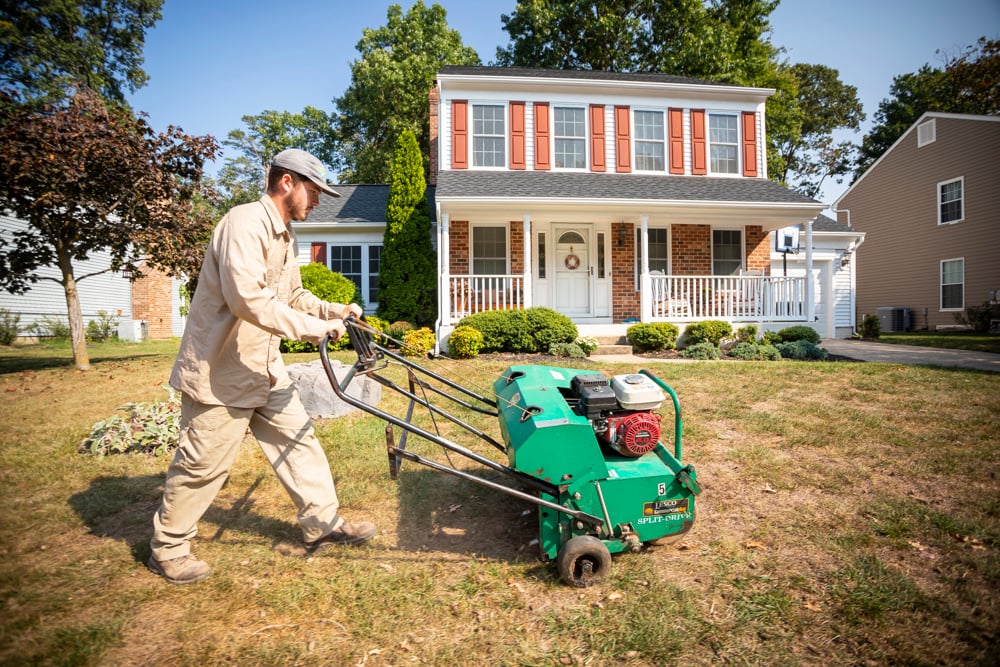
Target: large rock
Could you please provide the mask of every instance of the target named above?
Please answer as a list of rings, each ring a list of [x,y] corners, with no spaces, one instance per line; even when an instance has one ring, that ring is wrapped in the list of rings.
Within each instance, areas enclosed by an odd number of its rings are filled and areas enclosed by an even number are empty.
[[[346,415],[359,409],[340,399],[335,393],[320,360],[312,362],[288,365],[287,371],[292,381],[296,386],[307,414],[314,419],[332,418]],[[374,407],[381,401],[382,386],[366,376],[355,376],[347,387],[346,394]],[[351,367],[335,360],[330,360],[331,369],[341,385]]]

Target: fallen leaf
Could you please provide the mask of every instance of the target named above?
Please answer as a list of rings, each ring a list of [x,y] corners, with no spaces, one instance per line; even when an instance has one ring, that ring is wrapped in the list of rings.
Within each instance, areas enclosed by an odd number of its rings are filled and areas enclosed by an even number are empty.
[[[743,545],[747,549],[759,549],[763,550],[767,548],[763,542],[757,541],[748,541]]]
[[[607,600],[612,601],[618,600],[623,598],[625,596],[619,591],[614,591],[607,596]]]
[[[807,610],[818,612],[822,610],[821,606],[817,602],[809,601],[804,605]]]

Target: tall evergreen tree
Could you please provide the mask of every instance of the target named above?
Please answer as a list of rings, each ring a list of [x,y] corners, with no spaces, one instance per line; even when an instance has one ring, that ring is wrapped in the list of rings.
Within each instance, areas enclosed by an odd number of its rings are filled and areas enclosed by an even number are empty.
[[[404,129],[396,142],[390,177],[390,191],[386,217],[387,225],[384,237],[379,279],[378,316],[391,322],[402,320],[418,325],[432,324],[436,313],[435,286],[437,282],[436,258],[431,239],[431,223],[422,155],[416,137],[411,129]]]

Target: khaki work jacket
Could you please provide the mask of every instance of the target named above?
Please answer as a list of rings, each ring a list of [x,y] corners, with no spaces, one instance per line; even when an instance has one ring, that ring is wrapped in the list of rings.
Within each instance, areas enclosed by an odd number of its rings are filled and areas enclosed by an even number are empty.
[[[218,224],[214,231],[202,266],[178,356],[171,373],[170,385],[202,403],[247,408],[265,405],[271,386],[287,384],[289,380],[279,352],[280,339],[284,338],[318,343],[332,327],[327,320],[341,318],[345,306],[320,300],[302,286],[297,258],[297,243],[290,225],[285,224],[271,198],[265,194],[259,201],[234,207]]]

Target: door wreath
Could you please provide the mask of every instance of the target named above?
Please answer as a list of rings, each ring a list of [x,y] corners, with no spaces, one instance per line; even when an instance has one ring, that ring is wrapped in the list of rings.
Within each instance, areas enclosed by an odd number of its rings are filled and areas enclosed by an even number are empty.
[[[578,256],[574,254],[568,254],[565,258],[564,263],[565,267],[570,270],[574,270],[578,268],[580,264],[580,260]]]

